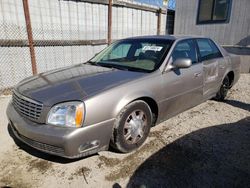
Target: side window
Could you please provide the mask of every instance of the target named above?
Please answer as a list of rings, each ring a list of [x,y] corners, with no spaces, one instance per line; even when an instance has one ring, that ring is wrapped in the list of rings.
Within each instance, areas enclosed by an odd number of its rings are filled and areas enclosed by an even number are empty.
[[[197,39],[197,43],[198,45],[199,51],[201,58],[202,61],[211,59],[216,58],[222,57],[222,54],[221,53],[215,44],[211,40],[207,39]]]
[[[173,51],[171,56],[173,61],[177,60],[175,59],[184,58],[188,58],[192,60],[192,64],[199,62],[197,60],[197,56],[195,44],[193,40],[185,40],[180,42],[175,46],[175,47]]]
[[[122,45],[115,46],[113,50],[105,56],[102,60],[113,59],[120,59],[126,57],[127,57],[129,51],[131,46],[131,44],[120,44]]]

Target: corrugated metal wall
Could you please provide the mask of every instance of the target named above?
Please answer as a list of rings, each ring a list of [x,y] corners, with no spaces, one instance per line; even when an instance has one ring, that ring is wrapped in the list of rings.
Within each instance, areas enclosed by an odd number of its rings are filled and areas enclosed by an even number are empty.
[[[90,58],[105,47],[105,43],[97,45],[79,45],[81,44],[72,45],[72,41],[93,40],[102,40],[106,41],[108,29],[108,4],[98,4],[86,2],[55,0],[28,0],[29,4],[30,16],[33,33],[33,38],[36,43],[35,48],[35,52],[37,68],[38,73],[57,68],[84,62]],[[31,61],[28,43],[24,13],[22,0],[0,0],[0,91],[12,87],[23,78],[32,75]],[[113,6],[112,10],[112,39],[118,39],[131,36],[157,34],[157,13],[124,6]],[[165,33],[166,15],[162,13],[161,20],[161,32]],[[58,45],[58,41],[62,41],[63,45]],[[71,45],[67,45],[67,41],[71,41]],[[15,46],[16,42],[20,45]]]
[[[203,24],[197,25],[196,22],[198,10],[198,6],[199,2],[198,0],[177,0],[176,4],[175,23],[174,34],[197,35],[202,35],[210,37],[214,39],[223,45],[236,45],[245,46],[249,45],[250,41],[247,41],[249,37],[250,33],[250,0],[232,0],[232,8],[229,23],[218,24]]]

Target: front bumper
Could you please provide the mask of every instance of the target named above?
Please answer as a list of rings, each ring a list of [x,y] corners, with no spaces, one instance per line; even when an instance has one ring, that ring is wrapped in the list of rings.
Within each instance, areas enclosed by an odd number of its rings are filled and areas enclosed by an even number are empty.
[[[67,158],[77,158],[87,156],[98,152],[104,150],[108,149],[110,139],[111,137],[114,119],[109,120],[92,125],[80,128],[70,128],[60,127],[44,124],[38,124],[27,119],[22,117],[14,108],[11,102],[10,102],[7,109],[7,115],[13,132],[18,139],[30,146],[44,152],[55,155]]]

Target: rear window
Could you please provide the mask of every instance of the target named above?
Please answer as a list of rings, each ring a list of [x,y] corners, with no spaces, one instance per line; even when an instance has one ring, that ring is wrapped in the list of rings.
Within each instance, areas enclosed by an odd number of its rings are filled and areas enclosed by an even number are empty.
[[[200,55],[202,61],[216,58],[222,57],[222,55],[217,46],[209,39],[196,39],[197,41],[198,46]]]

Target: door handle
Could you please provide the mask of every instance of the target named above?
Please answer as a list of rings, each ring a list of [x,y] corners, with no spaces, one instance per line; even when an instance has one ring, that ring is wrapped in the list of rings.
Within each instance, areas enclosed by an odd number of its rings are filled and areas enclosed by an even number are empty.
[[[222,69],[224,69],[226,67],[222,65],[222,66],[219,67]]]
[[[194,73],[194,77],[199,77],[201,74],[201,72],[197,73]]]

